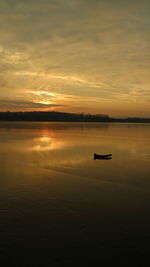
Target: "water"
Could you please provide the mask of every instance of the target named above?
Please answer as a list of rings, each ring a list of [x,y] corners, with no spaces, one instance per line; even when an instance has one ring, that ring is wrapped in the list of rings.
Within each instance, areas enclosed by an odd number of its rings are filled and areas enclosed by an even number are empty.
[[[150,262],[146,265],[149,260],[150,224],[150,124],[141,124],[69,123],[17,123],[0,123],[0,254],[1,265],[18,266],[77,266],[81,264],[81,266],[109,266],[113,264],[117,266],[149,266]],[[113,153],[112,160],[93,160],[94,152],[103,154],[108,153]]]

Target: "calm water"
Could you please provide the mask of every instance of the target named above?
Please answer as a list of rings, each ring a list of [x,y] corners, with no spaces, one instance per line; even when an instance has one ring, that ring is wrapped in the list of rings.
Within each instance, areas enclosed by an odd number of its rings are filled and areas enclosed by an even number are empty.
[[[0,260],[4,267],[7,263],[11,266],[59,266],[99,266],[111,266],[113,262],[117,266],[149,266],[150,266],[149,253],[150,245],[150,124],[99,124],[91,123],[87,124],[77,123],[0,123],[0,246]],[[93,160],[93,153],[113,153],[113,160]]]

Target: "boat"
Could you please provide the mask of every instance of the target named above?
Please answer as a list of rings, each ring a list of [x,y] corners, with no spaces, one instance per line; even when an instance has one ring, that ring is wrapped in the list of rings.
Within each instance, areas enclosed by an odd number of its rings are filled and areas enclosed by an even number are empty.
[[[97,159],[106,159],[104,160],[112,159],[112,154],[98,154],[94,153],[94,160]]]

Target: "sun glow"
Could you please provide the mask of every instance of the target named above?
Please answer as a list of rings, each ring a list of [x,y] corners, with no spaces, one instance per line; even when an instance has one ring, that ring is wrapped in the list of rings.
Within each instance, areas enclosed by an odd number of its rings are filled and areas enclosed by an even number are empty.
[[[28,149],[28,150],[35,151],[43,151],[56,150],[64,147],[65,146],[65,142],[61,141],[51,137],[45,136],[41,136],[43,137],[34,138],[33,141],[33,145],[29,148]]]
[[[40,102],[36,102],[40,104],[47,105],[52,104],[52,102],[48,101],[38,101]]]

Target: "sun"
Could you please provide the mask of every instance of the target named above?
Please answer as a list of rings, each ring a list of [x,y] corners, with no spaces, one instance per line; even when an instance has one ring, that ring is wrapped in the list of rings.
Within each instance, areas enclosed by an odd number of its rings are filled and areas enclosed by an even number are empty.
[[[49,105],[53,103],[49,101],[40,101],[37,103],[45,105]]]

